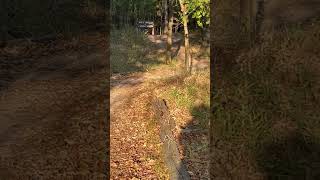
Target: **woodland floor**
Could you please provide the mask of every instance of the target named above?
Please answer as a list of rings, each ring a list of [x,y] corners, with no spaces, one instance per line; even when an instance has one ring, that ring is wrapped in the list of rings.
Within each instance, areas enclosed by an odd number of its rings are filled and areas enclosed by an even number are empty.
[[[110,150],[111,164],[111,179],[169,179],[168,171],[165,163],[163,159],[163,152],[158,123],[155,121],[151,103],[155,98],[159,98],[159,94],[168,86],[164,83],[167,81],[178,79],[181,74],[176,67],[162,64],[156,66],[145,72],[134,72],[126,75],[114,74],[111,78],[111,95],[110,99],[111,109],[111,129],[110,136],[111,146]],[[188,171],[193,179],[205,179],[209,176],[206,171],[207,167],[206,160],[206,153],[195,155],[194,159],[190,159],[184,154],[187,144],[195,144],[200,141],[207,141],[207,133],[195,133],[191,131],[187,133],[178,135],[176,141],[180,148],[181,158],[187,163]],[[163,37],[157,37],[149,36],[149,40],[156,46],[151,53],[158,58],[163,54],[165,47],[165,42]],[[179,111],[179,109],[169,109],[173,111],[173,115]],[[187,121],[191,118],[185,118],[183,123],[188,125]],[[175,38],[174,43],[180,40]],[[179,128],[181,123],[177,122]],[[177,56],[182,56],[178,52]],[[178,116],[184,114],[180,112]],[[181,133],[181,131],[177,131],[177,134]],[[174,47],[175,51],[178,47]]]
[[[61,39],[50,43],[40,44],[41,43],[20,42],[1,49],[1,67],[0,72],[1,76],[0,107],[0,177],[8,179],[43,178],[47,179],[73,177],[83,177],[93,179],[101,179],[108,176],[104,165],[107,159],[107,126],[105,120],[107,109],[107,96],[106,92],[108,84],[106,62],[106,40],[101,33],[88,33],[70,41]]]

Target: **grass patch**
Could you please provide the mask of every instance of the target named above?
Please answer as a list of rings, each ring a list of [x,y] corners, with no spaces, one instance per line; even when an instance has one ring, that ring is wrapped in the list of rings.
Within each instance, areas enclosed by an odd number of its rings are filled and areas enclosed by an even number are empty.
[[[319,131],[320,127],[319,118],[320,99],[319,95],[320,85],[319,69],[320,65],[320,43],[314,40],[320,38],[320,22],[304,29],[298,28],[291,28],[277,34],[270,34],[264,37],[264,42],[259,46],[255,47],[239,56],[233,69],[223,75],[224,79],[219,79],[220,85],[213,97],[215,110],[212,129],[214,141],[221,145],[212,146],[214,152],[220,156],[213,163],[223,164],[234,167],[232,171],[226,168],[221,171],[215,170],[217,178],[228,173],[228,177],[242,177],[246,179],[255,179],[264,177],[268,179],[312,179],[320,175],[320,170],[318,164],[320,160],[320,140]],[[222,153],[216,153],[222,150],[234,156]],[[235,164],[244,164],[241,167]]]
[[[165,84],[166,89],[162,93],[163,98],[166,99],[177,108],[184,111],[197,121],[199,121],[200,126],[205,129],[208,128],[209,118],[210,94],[209,81],[210,83],[209,76],[209,70],[198,72],[190,76],[183,74],[179,75],[167,80]]]
[[[126,29],[114,30],[111,31],[111,69],[113,73],[128,73],[132,72],[145,71],[161,63],[162,63],[159,59],[154,52],[155,49],[153,44],[148,40],[146,35],[141,32],[137,31],[132,27],[127,27]]]
[[[210,112],[209,109],[210,103],[209,70],[204,70],[191,75],[187,75],[182,73],[165,81],[161,86],[161,91],[160,96],[168,102],[170,112],[177,126],[186,130],[185,132],[181,131],[178,135],[182,153],[184,156],[184,162],[191,173],[192,179],[207,179],[209,175],[207,170],[208,161],[209,143],[208,134],[204,132],[209,129]]]

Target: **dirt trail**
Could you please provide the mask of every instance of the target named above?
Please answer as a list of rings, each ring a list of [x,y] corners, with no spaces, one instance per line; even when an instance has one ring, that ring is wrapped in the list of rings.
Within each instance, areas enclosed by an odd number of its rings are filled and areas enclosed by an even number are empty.
[[[164,161],[162,146],[160,139],[160,131],[159,126],[155,125],[150,127],[150,123],[156,124],[153,119],[153,115],[151,103],[154,99],[154,92],[156,87],[152,84],[178,75],[173,68],[165,67],[158,67],[147,72],[134,73],[126,76],[117,75],[111,76],[111,95],[110,99],[111,105],[111,130],[110,134],[111,146],[110,152],[111,160],[111,179],[168,179],[168,171],[163,172],[159,172],[161,168],[163,169],[167,168]],[[159,54],[165,52],[165,37],[161,36],[149,36],[149,40],[156,45],[155,51],[149,53]],[[176,52],[176,58],[183,61],[184,51],[182,46],[180,49],[181,41],[181,37],[175,37],[173,44],[174,44],[173,51]],[[196,69],[198,64],[205,66],[198,69],[208,68],[208,61],[194,56],[195,64]]]
[[[112,85],[110,102],[111,104],[111,133],[110,137],[111,143],[111,179],[136,178],[159,179],[159,173],[155,172],[155,168],[157,159],[161,159],[161,152],[159,152],[160,142],[158,129],[153,129],[149,127],[149,124],[152,119],[150,106],[149,104],[152,99],[152,90],[148,88],[148,82],[155,81],[175,75],[171,72],[164,75],[158,70],[154,71],[143,73],[139,73],[121,80],[111,80]],[[156,140],[150,142],[150,136]]]
[[[157,68],[147,72],[134,73],[125,77],[117,75],[111,77],[111,92],[110,96],[111,110],[111,129],[110,135],[111,147],[111,179],[130,179],[134,178],[151,179],[159,179],[167,177],[165,172],[160,172],[159,168],[165,168],[157,163],[162,160],[161,145],[159,134],[159,130],[157,128],[149,126],[153,118],[150,104],[153,97],[153,90],[148,83],[175,76],[175,74],[172,70]],[[149,40],[157,45],[158,49],[162,49],[164,44],[163,38],[149,36]],[[159,177],[159,175],[163,175],[163,177]]]
[[[106,55],[104,51],[96,52],[91,51],[83,53],[76,52],[72,52],[65,54],[48,56],[37,59],[36,66],[25,70],[24,74],[18,77],[0,92],[0,177],[9,178],[23,178],[28,176],[33,178],[40,177],[50,178],[80,176],[95,178],[99,179],[107,175],[103,165],[106,154],[106,133],[104,121],[106,114],[106,108],[105,104],[107,83],[106,78]]]

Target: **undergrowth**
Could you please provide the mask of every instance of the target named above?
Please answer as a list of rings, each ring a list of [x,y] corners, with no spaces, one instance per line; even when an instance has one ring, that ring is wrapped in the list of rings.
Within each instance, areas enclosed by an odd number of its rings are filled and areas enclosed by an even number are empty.
[[[112,73],[127,73],[140,71],[144,71],[153,66],[162,63],[158,58],[151,55],[153,51],[153,44],[149,41],[144,33],[138,31],[132,27],[128,27],[125,29],[121,29],[117,30],[115,29],[111,31],[111,57],[110,55],[111,63],[111,67]]]
[[[165,85],[166,89],[162,92],[162,96],[166,99],[177,108],[182,110],[191,115],[194,120],[198,121],[200,126],[204,129],[208,129],[209,117],[209,112],[208,110],[210,105],[210,101],[209,97],[210,93],[209,81],[210,83],[209,70],[204,70],[206,71],[201,71],[196,73],[189,76],[185,74],[181,74],[177,76],[167,80]]]
[[[208,69],[206,70],[200,71],[190,75],[183,73],[179,73],[175,76],[167,79],[160,84],[158,96],[166,100],[170,110],[170,113],[176,124],[176,130],[175,132],[179,146],[180,152],[192,179],[208,179],[208,163],[209,141],[208,136],[210,113],[209,109],[210,105],[210,88],[209,84],[210,80],[210,74]]]
[[[305,29],[297,28],[288,28],[275,34],[270,34],[264,37],[263,43],[240,55],[237,60],[236,65],[219,80],[219,86],[216,87],[217,91],[213,96],[213,106],[214,112],[212,128],[213,137],[212,146],[213,153],[217,155],[212,162],[211,171],[215,177],[222,177],[246,179],[316,179],[320,174],[320,111],[320,99],[319,95],[320,89],[320,75],[319,71],[320,65],[320,23],[316,23]]]

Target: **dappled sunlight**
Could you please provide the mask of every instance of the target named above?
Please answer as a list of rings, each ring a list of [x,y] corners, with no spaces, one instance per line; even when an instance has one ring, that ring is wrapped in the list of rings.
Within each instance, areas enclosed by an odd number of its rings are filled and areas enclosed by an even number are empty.
[[[192,120],[188,122],[184,128],[180,130],[180,134],[178,135],[180,144],[181,152],[183,156],[183,160],[190,171],[191,177],[194,177],[204,179],[210,179],[209,174],[209,132],[209,107],[203,104],[196,106],[192,108],[191,112],[192,116]]]
[[[111,107],[112,111],[111,126],[111,164],[111,178],[138,179],[209,179],[208,166],[208,142],[207,126],[209,122],[206,109],[209,105],[209,60],[207,39],[203,36],[209,24],[209,1],[184,1],[134,1],[113,0],[112,17],[113,23],[111,45]],[[150,106],[154,106],[155,101],[157,105],[151,111]],[[152,145],[153,153],[147,151]],[[146,124],[150,125],[148,129],[142,126]],[[137,137],[139,132],[145,135]],[[150,132],[154,133],[151,139]],[[143,147],[138,146],[144,142]],[[170,120],[170,126],[166,121]]]

